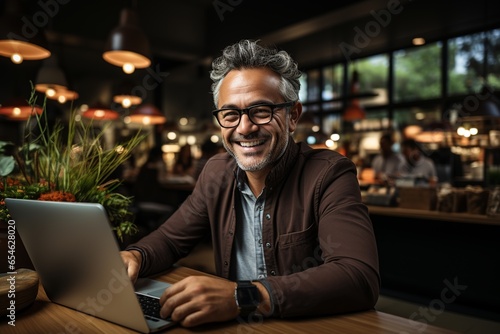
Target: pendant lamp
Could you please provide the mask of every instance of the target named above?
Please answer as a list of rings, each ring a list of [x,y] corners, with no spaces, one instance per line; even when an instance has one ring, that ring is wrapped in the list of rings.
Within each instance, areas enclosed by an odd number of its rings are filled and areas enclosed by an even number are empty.
[[[142,98],[132,93],[136,90],[137,85],[135,85],[131,82],[122,82],[116,89],[113,98],[113,102],[120,104],[124,108],[129,108],[133,106],[138,105],[142,103]]]
[[[162,124],[166,122],[166,118],[160,111],[157,107],[152,104],[145,104],[140,106],[131,113],[128,117],[131,123],[137,123],[145,125],[153,125]]]
[[[136,68],[147,68],[151,63],[149,56],[149,43],[145,35],[138,25],[138,20],[135,12],[129,8],[124,8],[121,13],[119,26],[112,31],[107,43],[103,56],[104,60],[113,65],[122,67],[125,73],[130,74],[134,72]]]
[[[352,75],[351,90],[351,94],[352,98],[349,102],[348,106],[344,112],[342,116],[343,120],[346,121],[351,122],[366,118],[366,113],[364,109],[361,105],[358,98],[355,98],[358,93],[359,95],[359,74],[357,70],[353,70]]]
[[[4,16],[0,18],[0,55],[11,59],[14,63],[19,64],[26,60],[39,60],[48,58],[51,54],[47,47],[47,43],[44,31],[24,18],[26,13],[22,12],[19,1],[12,0],[5,3],[5,12]]]
[[[101,103],[96,103],[96,104],[89,108],[85,111],[82,113],[82,117],[94,120],[104,120],[106,121],[111,120],[115,120],[119,118],[119,113],[113,110]]]
[[[57,100],[61,103],[65,103],[66,101],[75,99],[79,96],[76,92],[69,89],[65,74],[58,65],[57,57],[54,55],[45,60],[37,75],[35,87],[36,91],[43,93],[50,99]]]
[[[18,121],[24,121],[28,119],[36,114],[40,115],[44,109],[38,106],[32,106],[28,104],[26,100],[19,98],[14,98],[9,100],[4,104],[0,105],[0,116],[4,117],[9,120]]]
[[[133,95],[119,94],[121,95],[116,95],[113,97],[113,101],[122,105],[123,108],[128,108],[134,105],[138,105],[142,102],[142,98],[141,98],[137,96]]]

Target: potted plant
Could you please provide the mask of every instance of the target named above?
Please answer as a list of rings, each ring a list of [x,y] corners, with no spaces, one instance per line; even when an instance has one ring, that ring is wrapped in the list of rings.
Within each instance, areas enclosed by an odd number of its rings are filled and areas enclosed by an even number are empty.
[[[106,128],[95,134],[92,125],[75,120],[76,112],[72,111],[67,124],[60,122],[51,127],[47,120],[44,100],[43,108],[44,112],[40,115],[34,114],[27,124],[22,145],[17,146],[9,142],[0,142],[0,221],[6,222],[11,218],[3,200],[8,197],[28,199],[59,201],[93,202],[102,204],[106,210],[118,238],[122,241],[124,236],[130,236],[138,232],[130,208],[132,199],[116,191],[122,181],[112,178],[112,174],[130,155],[132,151],[146,136],[140,133],[122,143],[118,143],[110,149],[104,149],[101,144]],[[34,91],[30,98],[30,105],[34,106],[37,100]]]

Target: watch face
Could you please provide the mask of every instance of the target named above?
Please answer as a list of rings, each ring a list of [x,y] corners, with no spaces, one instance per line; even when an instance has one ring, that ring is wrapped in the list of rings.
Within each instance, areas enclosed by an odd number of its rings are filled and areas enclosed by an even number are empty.
[[[260,298],[258,290],[256,286],[250,283],[248,284],[239,284],[236,291],[237,295],[238,306],[243,309],[250,309],[254,310],[260,302]]]

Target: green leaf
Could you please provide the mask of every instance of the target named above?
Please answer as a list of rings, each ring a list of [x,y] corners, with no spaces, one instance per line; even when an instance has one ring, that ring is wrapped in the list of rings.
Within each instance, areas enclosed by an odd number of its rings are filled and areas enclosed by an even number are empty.
[[[0,156],[0,176],[4,177],[12,173],[15,168],[16,162],[15,164],[15,159],[11,156]]]

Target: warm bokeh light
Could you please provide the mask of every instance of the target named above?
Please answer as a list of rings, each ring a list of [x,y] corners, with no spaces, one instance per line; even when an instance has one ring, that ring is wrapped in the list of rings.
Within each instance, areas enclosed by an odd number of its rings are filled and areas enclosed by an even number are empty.
[[[174,132],[168,132],[167,134],[167,138],[170,140],[175,140],[177,138],[177,134]]]
[[[416,37],[418,38],[413,38],[412,40],[412,44],[416,46],[424,45],[426,43],[425,39],[421,37]]]
[[[50,88],[46,90],[45,93],[47,97],[54,97],[56,93],[55,89],[51,88]]]
[[[122,102],[123,103],[121,103],[124,108],[129,108],[131,105],[131,100],[128,98],[124,98]]]
[[[11,61],[16,64],[21,64],[23,62],[23,58],[20,54],[16,53],[14,53],[11,57]]]
[[[98,109],[94,111],[94,116],[98,118],[100,118],[104,116],[105,114],[104,110]]]
[[[132,74],[135,70],[135,66],[133,64],[129,63],[124,63],[122,67],[124,73],[125,72],[127,74]]]
[[[336,133],[335,133],[331,135],[330,138],[331,140],[335,141],[339,141],[340,139],[340,135]]]

